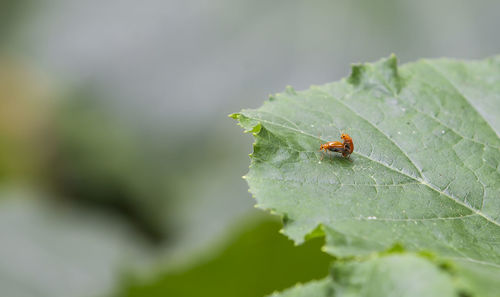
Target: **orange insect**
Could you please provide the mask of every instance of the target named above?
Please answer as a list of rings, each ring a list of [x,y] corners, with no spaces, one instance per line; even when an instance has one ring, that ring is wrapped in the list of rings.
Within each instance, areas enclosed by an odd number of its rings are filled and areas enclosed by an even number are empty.
[[[349,157],[352,152],[353,152],[354,148],[354,146],[352,138],[347,134],[343,133],[341,136],[342,140],[343,140],[344,150],[341,154],[345,157]]]
[[[348,158],[353,151],[354,147],[352,139],[348,134],[343,133],[341,136],[343,143],[337,141],[333,141],[325,143],[326,144],[321,144],[320,148],[320,152],[322,150],[326,152],[329,151],[341,153],[343,157],[347,157]]]

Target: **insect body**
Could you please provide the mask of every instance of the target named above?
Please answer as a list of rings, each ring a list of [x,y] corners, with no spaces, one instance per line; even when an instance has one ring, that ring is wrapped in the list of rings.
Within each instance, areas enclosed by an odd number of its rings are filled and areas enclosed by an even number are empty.
[[[324,144],[321,144],[320,149],[326,152],[329,150],[330,151],[342,153],[345,150],[344,145],[343,143],[336,141],[332,141]]]
[[[333,141],[325,143],[326,144],[321,144],[320,148],[320,152],[321,150],[326,152],[329,151],[341,153],[343,157],[347,157],[348,158],[353,151],[354,147],[352,139],[348,134],[342,134],[341,137],[343,141],[343,143],[337,141]]]
[[[349,155],[353,152],[354,148],[354,146],[352,138],[347,134],[343,133],[341,136],[342,140],[343,140],[344,150],[341,154],[345,157],[349,157]]]

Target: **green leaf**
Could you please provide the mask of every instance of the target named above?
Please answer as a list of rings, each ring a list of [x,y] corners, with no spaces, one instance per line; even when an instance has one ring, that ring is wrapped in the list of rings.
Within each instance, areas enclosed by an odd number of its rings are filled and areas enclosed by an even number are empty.
[[[326,297],[333,296],[333,289],[332,280],[329,278],[325,278],[324,280],[318,281],[311,281],[305,285],[301,284],[297,284],[297,285],[281,293],[275,293],[269,296],[271,297],[306,297],[310,296],[321,297]]]
[[[254,221],[240,229],[230,241],[219,249],[216,254],[209,254],[192,266],[164,271],[150,280],[125,280],[124,286],[116,296],[138,297],[143,296],[156,297],[165,296],[188,297],[194,296],[243,297],[259,297],[270,293],[274,290],[287,288],[299,281],[308,281],[314,278],[323,278],[328,272],[329,263],[332,258],[319,250],[324,241],[317,239],[297,248],[285,237],[277,234],[281,224],[276,221],[267,219]]]
[[[307,235],[320,226],[326,236],[325,250],[338,257],[361,256],[385,250],[398,243],[410,251],[431,251],[442,258],[452,260],[466,271],[487,271],[498,279],[500,272],[500,57],[467,62],[444,59],[438,60],[423,60],[398,67],[396,58],[392,56],[376,63],[353,66],[350,77],[334,83],[312,87],[305,91],[295,91],[289,87],[284,93],[274,95],[258,110],[244,110],[234,116],[247,131],[252,131],[256,139],[250,171],[246,178],[259,207],[281,215],[285,218],[284,233],[298,243],[303,242]],[[340,139],[341,131],[352,135],[355,149],[349,160],[336,156],[324,157],[318,152],[320,143]],[[488,281],[489,287],[494,286],[499,290],[500,284]]]
[[[270,297],[304,297],[308,296],[323,297],[356,297],[360,296],[383,297],[393,296],[398,297],[405,296],[409,297],[432,296],[439,297],[458,296],[458,292],[465,293],[456,289],[453,279],[450,274],[444,271],[426,259],[412,254],[396,254],[373,259],[362,263],[354,262],[339,263],[335,264],[332,270],[332,276],[317,282],[312,282],[304,286],[300,285],[279,294],[275,294]]]
[[[2,187],[0,191],[0,237],[2,241],[0,248],[0,279],[1,295],[13,297],[40,296],[63,297],[103,296],[117,285],[117,275],[126,267],[130,269],[137,268],[149,260],[147,243],[143,237],[132,231],[118,218],[88,209],[80,209],[69,206],[60,200],[51,201],[41,193]]]

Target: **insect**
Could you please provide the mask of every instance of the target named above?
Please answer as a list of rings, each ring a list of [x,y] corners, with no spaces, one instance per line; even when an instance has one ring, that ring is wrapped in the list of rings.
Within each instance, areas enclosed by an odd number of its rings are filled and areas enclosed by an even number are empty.
[[[345,157],[349,157],[352,152],[353,152],[354,148],[354,146],[352,138],[347,134],[343,133],[341,136],[342,140],[343,140],[344,150],[341,154]]]
[[[350,155],[353,151],[354,147],[352,139],[348,134],[343,133],[341,136],[343,143],[337,141],[333,141],[325,143],[326,144],[321,144],[320,149],[320,151],[324,151],[327,152],[329,151],[341,153],[343,157],[349,158]]]

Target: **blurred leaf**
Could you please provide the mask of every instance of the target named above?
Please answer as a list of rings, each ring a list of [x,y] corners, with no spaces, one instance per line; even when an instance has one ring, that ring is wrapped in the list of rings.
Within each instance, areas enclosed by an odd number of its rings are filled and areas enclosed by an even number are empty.
[[[8,192],[1,190],[0,195],[2,202],[0,206],[0,237],[2,241],[0,248],[0,284],[2,296],[17,297],[35,296],[72,297],[101,296],[114,288],[120,271],[147,262],[147,254],[150,250],[144,238],[124,227],[121,221],[108,214],[73,208],[63,204],[46,203],[40,195],[28,194],[24,192]]]
[[[138,296],[174,296],[178,297],[189,296],[238,296],[243,297],[247,296],[258,297],[268,294],[277,289],[283,289],[299,281],[307,281],[311,279],[324,277],[327,273],[331,257],[319,251],[322,241],[318,239],[298,247],[294,247],[291,241],[282,236],[276,236],[281,224],[267,219],[245,227],[224,247],[215,255],[204,260],[192,267],[185,270],[169,271],[160,276],[148,281],[127,281],[127,285],[118,296]]]
[[[288,88],[285,93],[275,95],[259,109],[243,111],[233,115],[247,131],[252,131],[256,138],[250,171],[247,180],[260,208],[271,210],[286,217],[284,232],[297,243],[303,242],[305,237],[320,225],[326,236],[326,251],[339,257],[360,256],[387,249],[399,242],[410,251],[429,250],[446,259],[452,259],[462,268],[474,266],[474,270],[500,275],[500,121],[500,57],[471,62],[447,60],[424,60],[397,68],[397,59],[393,56],[373,64],[355,65],[349,78],[300,92]],[[350,160],[335,156],[320,161],[319,143],[339,139],[341,131],[349,133],[354,138],[355,150]],[[500,285],[495,281],[485,281],[483,289],[492,295],[500,290]]]
[[[142,133],[129,119],[120,117],[115,109],[90,91],[75,94],[64,103],[58,111],[55,128],[56,135],[52,165],[49,169],[54,186],[66,196],[77,201],[109,209],[123,215],[137,227],[155,241],[160,242],[168,237],[168,207],[171,200],[167,187],[167,176],[161,166],[167,167],[158,153],[150,152],[155,147],[146,133]]]

